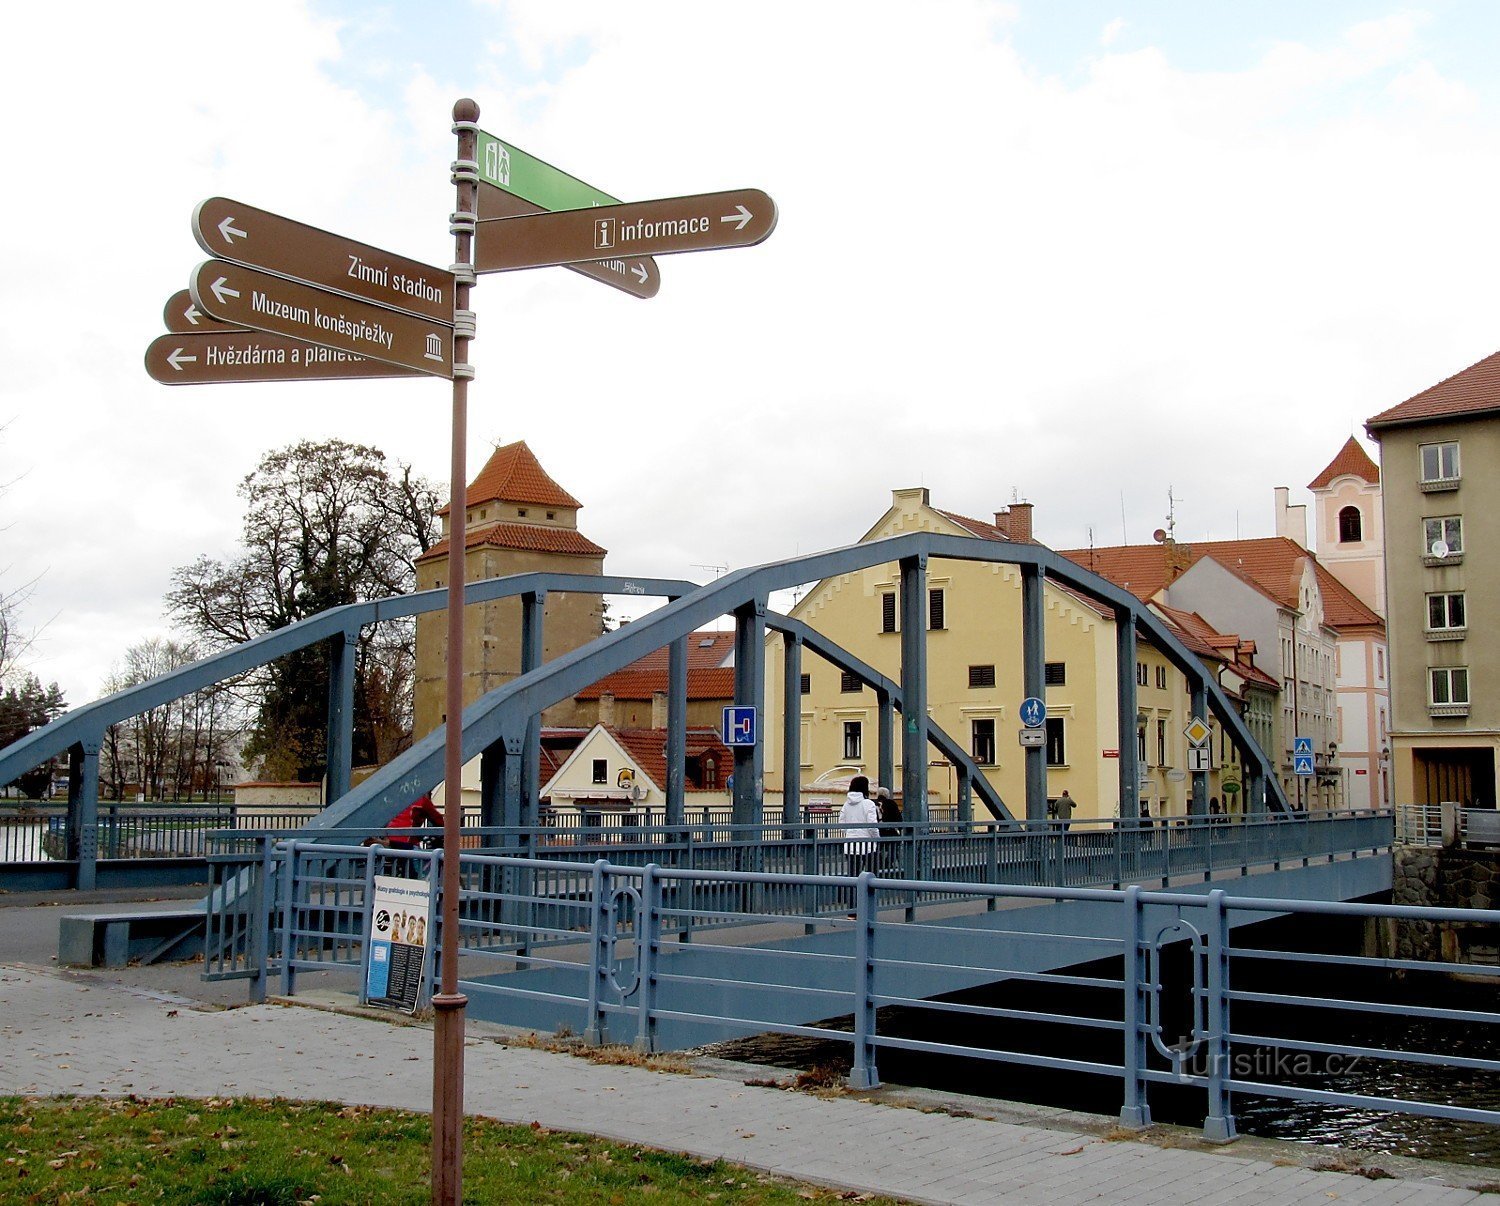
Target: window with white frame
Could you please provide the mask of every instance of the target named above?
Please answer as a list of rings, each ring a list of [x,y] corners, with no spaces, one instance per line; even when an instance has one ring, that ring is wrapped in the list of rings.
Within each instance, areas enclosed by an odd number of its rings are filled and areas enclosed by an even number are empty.
[[[1046,765],[1051,766],[1066,766],[1066,745],[1065,722],[1062,717],[1046,717]]]
[[[1421,475],[1420,480],[1423,484],[1455,481],[1460,477],[1459,464],[1459,446],[1457,441],[1422,445],[1419,448]]]
[[[858,762],[863,759],[862,746],[862,722],[856,721],[846,721],[843,726],[844,742],[844,760]]]
[[[1145,662],[1138,662],[1136,665],[1136,682],[1138,686],[1147,686],[1149,682],[1148,675],[1148,668]]]
[[[1167,685],[1167,668],[1163,665],[1159,665],[1155,667],[1155,686],[1159,689],[1166,689]]]
[[[1444,516],[1424,519],[1424,543],[1423,550],[1425,555],[1440,556],[1435,550],[1440,541],[1446,547],[1448,555],[1463,553],[1462,516]]]
[[[1466,616],[1465,595],[1462,591],[1453,593],[1435,593],[1427,595],[1428,615],[1428,630],[1436,632],[1466,628]]]
[[[1466,667],[1441,667],[1429,669],[1429,696],[1430,704],[1436,707],[1461,705],[1466,707],[1469,702],[1469,690],[1468,671]]]

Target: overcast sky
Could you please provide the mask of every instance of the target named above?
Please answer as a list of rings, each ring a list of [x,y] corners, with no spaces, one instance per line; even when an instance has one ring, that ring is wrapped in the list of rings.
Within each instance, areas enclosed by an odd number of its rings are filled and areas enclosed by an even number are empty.
[[[1475,0],[1420,3],[982,0],[693,2],[153,3],[84,2],[15,8],[0,49],[5,180],[0,206],[0,482],[0,568],[8,587],[37,578],[25,619],[44,628],[30,666],[76,704],[90,700],[127,644],[166,630],[161,601],[175,566],[233,550],[243,511],[235,486],[266,451],[303,438],[363,441],[446,481],[450,389],[439,380],[163,388],[141,366],[166,301],[203,257],[188,230],[194,204],[220,194],[440,266],[452,262],[451,105],[473,96],[484,128],[628,201],[753,186],[776,198],[781,221],[768,242],[749,249],[662,258],[660,296],[641,302],[559,268],[481,278],[468,464],[476,472],[493,443],[525,438],[554,477],[586,503],[580,526],[608,549],[611,572],[691,577],[852,542],[883,513],[893,488],[927,485],[937,506],[984,517],[1018,497],[1035,503],[1038,537],[1059,547],[1147,540],[1175,494],[1178,535],[1185,540],[1271,534],[1273,486],[1303,487],[1365,418],[1497,350],[1497,5]]]

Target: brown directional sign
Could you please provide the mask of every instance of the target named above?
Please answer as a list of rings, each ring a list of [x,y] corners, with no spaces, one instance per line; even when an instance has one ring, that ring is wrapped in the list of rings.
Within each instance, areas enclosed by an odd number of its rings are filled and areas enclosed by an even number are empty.
[[[220,260],[210,260],[196,268],[188,288],[197,307],[224,323],[278,334],[446,378],[452,378],[453,330],[443,324],[346,297]]]
[[[653,298],[660,289],[660,272],[652,258],[638,256],[564,265],[570,270],[643,299]],[[481,220],[525,216],[549,212],[539,205],[481,181],[478,191],[478,215]]]
[[[778,213],[770,197],[759,190],[734,191],[550,213],[480,222],[475,252],[475,271],[483,273],[591,261],[613,256],[673,254],[754,245],[766,240],[775,228]]]
[[[166,385],[421,376],[418,371],[278,335],[257,331],[216,330],[204,333],[174,333],[159,337],[148,347],[145,362],[149,376]]]
[[[231,327],[212,318],[197,308],[188,291],[184,289],[172,295],[164,308],[163,317],[168,332],[187,333],[245,329]]]
[[[454,318],[454,279],[451,272],[399,256],[226,198],[216,197],[200,202],[193,214],[193,233],[200,246],[211,255],[307,283],[352,297],[453,326]]]

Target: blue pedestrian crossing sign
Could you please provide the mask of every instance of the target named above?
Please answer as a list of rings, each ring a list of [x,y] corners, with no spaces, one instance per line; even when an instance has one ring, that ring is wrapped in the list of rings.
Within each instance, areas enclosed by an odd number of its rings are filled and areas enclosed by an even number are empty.
[[[757,711],[754,706],[742,705],[728,705],[723,708],[722,739],[726,746],[754,746],[757,742]]]
[[[1028,697],[1021,702],[1018,714],[1023,724],[1028,728],[1038,728],[1044,725],[1047,713],[1045,702],[1039,697]]]
[[[1313,740],[1311,737],[1297,736],[1294,739],[1294,746],[1293,750],[1294,756],[1300,756],[1305,755],[1310,758],[1313,756]]]
[[[1294,773],[1298,776],[1313,776],[1314,772],[1314,759],[1312,754],[1300,754],[1294,754]]]

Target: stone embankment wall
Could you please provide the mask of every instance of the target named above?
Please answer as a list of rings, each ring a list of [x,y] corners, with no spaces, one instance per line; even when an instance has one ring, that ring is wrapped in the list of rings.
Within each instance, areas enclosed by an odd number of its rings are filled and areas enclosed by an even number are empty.
[[[1393,904],[1402,905],[1491,910],[1500,908],[1500,852],[1450,848],[1397,846],[1393,853]],[[1500,926],[1477,924],[1385,920],[1371,924],[1365,942],[1371,953],[1381,957],[1494,965],[1500,962]]]

